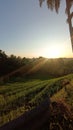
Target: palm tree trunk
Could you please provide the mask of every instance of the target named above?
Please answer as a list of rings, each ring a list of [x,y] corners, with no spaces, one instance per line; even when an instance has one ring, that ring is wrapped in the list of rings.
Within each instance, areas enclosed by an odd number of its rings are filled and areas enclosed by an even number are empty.
[[[71,40],[72,48],[72,52],[73,50],[73,29],[71,19],[72,18],[70,12],[70,0],[66,0],[66,5],[68,17],[69,28]]]

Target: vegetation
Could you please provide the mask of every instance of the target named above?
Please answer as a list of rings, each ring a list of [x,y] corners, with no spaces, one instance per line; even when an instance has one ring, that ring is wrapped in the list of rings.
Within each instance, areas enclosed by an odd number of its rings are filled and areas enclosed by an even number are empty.
[[[52,128],[54,127],[58,128],[62,126],[64,129],[68,121],[70,125],[68,129],[69,129],[73,128],[72,124],[73,122],[73,73],[73,58],[69,58],[49,59],[41,57],[37,58],[27,59],[29,58],[20,58],[13,55],[10,56],[10,57],[5,54],[5,52],[1,51],[0,52],[0,97],[0,126],[18,117],[24,113],[25,112],[34,108],[40,104],[46,97],[47,95],[50,97],[51,101],[51,109],[50,126],[50,130],[54,129]],[[59,117],[62,117],[62,123],[60,123]],[[65,113],[62,113],[62,110],[66,109]],[[47,127],[47,125],[42,128],[43,129]],[[72,115],[70,116],[69,117],[69,112]],[[57,107],[57,111],[56,109]],[[55,123],[54,121],[55,119]]]
[[[63,0],[39,0],[40,4],[40,7],[44,1],[46,1],[47,7],[52,10],[55,9],[58,14],[59,7],[60,9],[61,1]],[[67,0],[69,3],[68,3],[70,7],[72,6],[73,2],[73,0]],[[66,1],[66,0],[65,0],[65,1]]]
[[[42,57],[36,58],[31,58],[31,59],[23,57],[25,58],[23,58],[14,56],[14,55],[9,56],[5,54],[6,53],[1,50],[0,51],[0,83],[4,83],[11,80],[12,81],[17,80],[19,79],[20,81],[25,79],[49,79],[62,76],[73,73],[73,58],[66,58],[50,59]]]
[[[65,13],[66,13],[68,17],[66,21],[68,22],[69,26],[70,37],[72,46],[72,51],[73,49],[73,30],[72,21],[73,15],[73,11],[71,11],[71,8],[73,4],[73,0],[65,0],[66,4]],[[39,0],[40,5],[41,7],[42,3],[46,1],[48,9],[52,10],[55,9],[55,10],[58,14],[59,7],[60,9],[61,1],[63,0]]]
[[[67,94],[66,99],[68,104],[72,107],[73,105],[73,91],[72,87],[68,87],[69,85],[73,83],[73,75],[69,75],[64,77],[58,78],[47,80],[37,80],[33,79],[29,80],[25,80],[20,82],[7,83],[2,85],[0,85],[0,125],[3,125],[4,123],[9,122],[9,121],[14,119],[15,118],[16,118],[22,114],[26,111],[27,111],[38,105],[45,99],[46,95],[49,95],[52,99],[52,101],[57,101],[55,97],[55,94],[59,94],[60,92],[61,91],[66,89]],[[57,96],[59,100],[60,96],[59,96]],[[62,96],[66,95],[64,94],[62,95],[61,96]],[[71,88],[71,92],[70,94],[70,90]]]

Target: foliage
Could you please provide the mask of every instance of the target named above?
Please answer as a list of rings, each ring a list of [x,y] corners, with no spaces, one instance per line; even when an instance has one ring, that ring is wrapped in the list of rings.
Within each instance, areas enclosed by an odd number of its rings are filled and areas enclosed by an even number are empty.
[[[14,119],[15,118],[16,118],[23,113],[28,110],[32,109],[32,108],[37,106],[38,105],[44,100],[47,95],[49,95],[51,97],[55,94],[59,93],[59,91],[63,90],[61,89],[66,89],[65,86],[70,84],[73,80],[73,75],[69,75],[67,76],[63,76],[65,77],[58,78],[47,80],[34,80],[36,79],[26,80],[24,78],[24,81],[8,83],[1,85],[0,86],[0,125],[2,125],[9,121]],[[68,96],[67,100],[68,102],[69,103],[73,98],[70,98],[73,96]],[[71,103],[69,104],[71,105],[73,104]],[[73,95],[72,93],[71,95]],[[70,92],[69,93],[70,95]]]
[[[46,2],[49,9],[53,10],[55,7],[56,12],[58,12],[58,8],[59,10],[61,0],[46,0]],[[39,0],[40,4],[41,7],[42,4],[45,0]]]
[[[0,77],[1,75],[0,80],[0,125],[2,125],[9,121],[14,119],[15,118],[16,118],[25,112],[37,106],[45,99],[47,95],[56,101],[58,100],[56,99],[64,98],[67,103],[72,107],[73,107],[73,88],[72,90],[73,82],[73,74],[70,73],[73,73],[73,58],[71,58],[65,59],[67,58],[51,59],[44,58],[42,57],[29,59],[24,57],[24,58],[13,56],[15,55],[7,56],[4,52],[0,50]],[[55,78],[55,77],[59,77],[60,78]],[[66,75],[69,74],[71,75]]]
[[[0,50],[0,76],[6,75],[15,70],[19,68],[24,65],[28,64],[30,61],[28,58],[22,58],[18,56],[17,58],[15,55],[11,55],[11,56],[6,55],[4,51]]]
[[[63,0],[39,0],[40,6],[41,6],[44,1],[46,1],[47,7],[52,10],[55,9],[58,14],[59,7],[60,9],[61,1]],[[73,3],[73,0],[66,0],[68,1],[68,5],[70,9]],[[67,9],[66,10],[67,12]]]
[[[14,56],[14,55],[9,56],[4,53],[6,52],[0,51],[0,83],[4,83],[11,80],[11,81],[13,80],[14,81],[19,79],[20,80],[25,78],[26,79],[48,79],[62,76],[73,73],[73,58],[66,58],[50,59],[41,57],[37,58],[31,58],[31,59],[23,57],[25,58],[23,58]]]
[[[58,102],[54,101],[56,102],[52,102],[51,108],[51,112],[50,125],[50,130],[54,130],[52,129],[56,130],[54,129],[64,130],[69,129],[67,130],[72,130],[73,128],[73,119],[71,111],[70,111],[65,102],[61,101],[56,101]]]
[[[59,92],[54,94],[51,98],[52,101],[56,101],[60,100],[60,99],[65,101],[66,102],[71,106],[73,107],[73,79],[72,75],[68,75],[67,77],[66,75],[66,80],[65,78],[63,82],[64,86]]]

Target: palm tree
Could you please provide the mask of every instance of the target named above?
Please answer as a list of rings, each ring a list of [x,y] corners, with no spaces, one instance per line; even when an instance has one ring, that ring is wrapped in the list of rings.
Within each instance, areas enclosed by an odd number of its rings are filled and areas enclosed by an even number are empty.
[[[40,4],[40,7],[44,1],[46,1],[48,8],[52,10],[55,8],[55,9],[58,14],[58,8],[59,10],[61,0],[39,0]]]
[[[65,0],[66,2],[66,7],[65,11],[68,16],[67,23],[68,21],[70,34],[71,39],[72,49],[73,51],[73,32],[72,21],[71,21],[73,16],[73,12],[71,13],[70,14],[70,9],[73,4],[73,0]],[[47,5],[48,8],[52,10],[55,9],[57,13],[58,13],[60,5],[60,4],[62,0],[40,0],[39,1],[41,7],[43,5],[41,4],[45,1],[46,1]]]

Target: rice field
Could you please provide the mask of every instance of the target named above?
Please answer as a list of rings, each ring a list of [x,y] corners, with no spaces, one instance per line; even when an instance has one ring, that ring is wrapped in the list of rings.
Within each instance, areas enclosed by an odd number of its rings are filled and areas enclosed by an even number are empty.
[[[70,83],[73,77],[73,75],[69,75],[71,76],[67,76],[59,78],[47,80],[39,80],[33,79],[35,80],[30,80],[18,82],[7,83],[2,85],[0,85],[0,126],[18,117],[24,113],[25,112],[33,108],[34,107],[35,107],[41,103],[41,101],[43,101],[47,95],[50,97],[51,97],[55,94],[59,92],[59,90],[60,90],[65,87],[65,86],[64,82],[68,82],[69,81]]]

